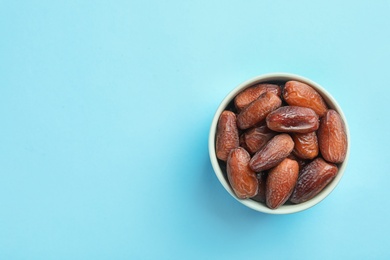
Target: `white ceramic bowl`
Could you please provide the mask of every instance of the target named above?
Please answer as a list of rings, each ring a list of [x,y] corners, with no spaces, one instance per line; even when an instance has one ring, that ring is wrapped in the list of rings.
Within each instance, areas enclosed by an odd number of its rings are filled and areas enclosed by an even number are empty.
[[[319,84],[309,79],[298,75],[286,73],[271,73],[258,76],[248,80],[239,85],[235,88],[223,99],[216,112],[211,125],[209,136],[209,153],[212,166],[218,179],[226,190],[237,200],[246,206],[260,212],[272,214],[289,214],[305,210],[317,204],[330,194],[340,181],[345,171],[348,162],[350,150],[350,136],[347,122],[344,113],[335,99]],[[309,201],[299,204],[285,204],[276,209],[270,209],[265,204],[249,199],[239,199],[234,193],[227,179],[226,170],[221,167],[216,156],[215,144],[217,124],[221,113],[229,106],[231,106],[234,98],[237,94],[248,87],[260,82],[286,82],[290,80],[296,80],[310,85],[320,93],[330,108],[334,109],[339,113],[345,124],[348,142],[347,153],[344,162],[338,165],[339,171],[334,180],[325,187],[322,191]]]

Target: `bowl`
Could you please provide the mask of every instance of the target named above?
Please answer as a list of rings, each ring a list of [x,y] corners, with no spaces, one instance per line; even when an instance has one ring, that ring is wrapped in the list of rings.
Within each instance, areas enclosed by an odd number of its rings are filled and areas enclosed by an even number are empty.
[[[213,169],[218,179],[222,185],[231,196],[244,205],[254,210],[265,213],[272,214],[287,214],[299,212],[312,207],[324,200],[335,188],[338,184],[343,176],[348,162],[350,150],[350,134],[346,118],[341,108],[332,95],[328,93],[324,87],[310,79],[295,74],[285,73],[271,73],[254,77],[242,83],[232,90],[221,102],[216,111],[211,124],[209,136],[209,154]],[[311,199],[305,202],[298,204],[285,204],[276,209],[270,209],[263,203],[248,199],[240,199],[236,196],[231,187],[227,178],[226,169],[223,162],[218,160],[216,154],[216,133],[218,121],[221,113],[226,109],[233,106],[234,97],[243,90],[257,83],[276,82],[283,83],[292,80],[296,80],[307,84],[314,88],[323,98],[329,107],[337,111],[340,115],[344,122],[347,136],[347,151],[345,159],[342,163],[337,164],[339,170],[336,176],[321,192]]]

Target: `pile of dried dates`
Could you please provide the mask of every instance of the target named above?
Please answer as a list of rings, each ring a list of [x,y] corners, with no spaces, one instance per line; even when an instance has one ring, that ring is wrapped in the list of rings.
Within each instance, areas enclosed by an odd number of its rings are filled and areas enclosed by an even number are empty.
[[[254,85],[244,90],[237,95],[231,105],[226,108],[221,114],[218,123],[216,137],[216,153],[222,167],[226,168],[227,178],[236,196],[241,199],[252,199],[256,201],[265,203],[270,209],[276,209],[287,202],[297,204],[310,200],[329,184],[334,179],[338,172],[338,165],[344,161],[347,150],[347,137],[344,122],[338,113],[334,110],[329,108],[321,95],[312,87],[304,83],[296,81],[289,81],[281,83],[262,83]]]

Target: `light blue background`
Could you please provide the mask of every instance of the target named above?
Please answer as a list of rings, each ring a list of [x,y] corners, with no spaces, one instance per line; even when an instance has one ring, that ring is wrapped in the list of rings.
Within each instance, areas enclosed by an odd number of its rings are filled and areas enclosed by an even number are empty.
[[[33,1],[1,0],[0,8],[0,259],[314,259],[389,259],[390,203],[390,162],[389,119],[390,1],[145,1]],[[322,84],[339,102],[347,117],[351,133],[351,155],[348,168],[340,184],[328,198],[313,208],[297,214],[280,216],[262,214],[245,207],[232,198],[219,183],[209,161],[207,144],[209,127],[215,110],[227,93],[240,83],[254,76],[270,72],[287,72],[300,74]]]

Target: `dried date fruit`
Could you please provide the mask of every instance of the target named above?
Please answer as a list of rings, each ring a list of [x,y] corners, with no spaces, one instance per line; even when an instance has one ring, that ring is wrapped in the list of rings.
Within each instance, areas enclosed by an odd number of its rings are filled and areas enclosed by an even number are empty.
[[[280,132],[284,132],[307,133],[312,132],[318,129],[319,125],[319,120],[318,116],[312,109],[303,107],[295,106],[285,106],[277,109],[268,114],[266,121],[268,128],[274,131]]]
[[[255,172],[251,170],[249,166],[250,156],[248,152],[244,148],[239,147],[232,150],[229,154],[227,161],[227,176],[230,184],[234,192],[238,198],[243,199],[250,198],[256,196],[258,192],[258,180]]]
[[[236,115],[230,111],[226,110],[221,113],[218,123],[216,139],[216,150],[217,158],[221,160],[226,161],[230,151],[235,148],[239,146],[239,141],[238,130],[236,122]]]
[[[334,110],[330,109],[326,113],[321,120],[319,129],[318,130],[318,136],[319,148],[322,155],[325,160],[329,162],[336,163],[340,163],[344,161],[346,156],[347,148],[347,137],[345,128],[344,123],[339,114]]]
[[[251,103],[240,112],[237,117],[237,124],[240,129],[247,129],[254,126],[264,120],[269,113],[277,108],[281,106],[282,102],[278,96],[271,92],[265,92],[257,99]]]
[[[298,157],[295,155],[293,154],[295,153],[291,153],[287,158],[289,158],[289,159],[297,161],[297,162],[299,166],[299,170],[301,170],[309,161]]]
[[[250,154],[254,154],[256,152],[267,143],[270,139],[276,135],[276,133],[272,131],[265,125],[262,126],[253,128],[244,133],[242,137],[242,146],[247,148],[247,150]]]
[[[269,208],[274,209],[278,208],[286,202],[293,191],[297,181],[298,177],[299,167],[297,162],[293,160],[286,158],[279,164],[274,168],[269,171],[267,180],[266,185],[266,203]]]
[[[327,106],[324,100],[320,94],[316,90],[310,86],[304,83],[296,81],[288,81],[285,85],[283,92],[283,98],[289,105],[294,106],[300,106],[309,108],[313,109],[321,118],[327,110]]]
[[[259,202],[263,202],[263,204],[266,200],[266,181],[268,174],[265,173],[265,172],[261,172],[256,174],[257,175],[258,183],[258,194],[252,198],[254,200]]]
[[[313,159],[317,156],[319,152],[318,143],[316,132],[311,132],[309,133],[295,133],[291,135],[294,142],[294,148],[293,153],[297,156],[303,159]]]
[[[322,158],[318,158],[308,164],[300,171],[297,183],[293,192],[289,200],[293,203],[298,204],[307,201],[311,199],[323,190],[334,178],[338,174],[338,169],[336,165],[329,163],[325,161]]]
[[[244,90],[237,95],[234,100],[234,104],[237,110],[240,111],[247,106],[261,95],[266,92],[271,92],[278,96],[282,95],[281,94],[281,89],[278,85],[265,83],[261,83],[254,86],[252,86]]]
[[[247,146],[246,147],[245,137],[245,133],[242,133],[239,137],[239,146],[243,148],[247,151],[249,152],[249,150]]]
[[[294,147],[294,143],[291,137],[287,134],[279,134],[274,137],[263,147],[257,152],[255,154],[252,158],[249,165],[253,171],[257,172],[261,172],[259,171],[267,170],[277,165],[290,154]]]

